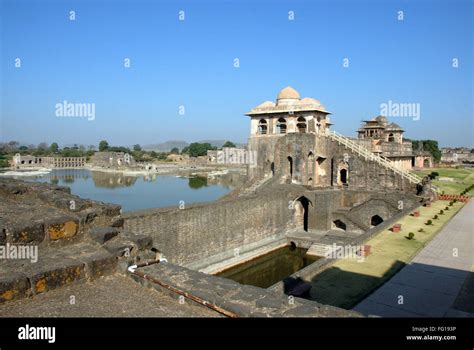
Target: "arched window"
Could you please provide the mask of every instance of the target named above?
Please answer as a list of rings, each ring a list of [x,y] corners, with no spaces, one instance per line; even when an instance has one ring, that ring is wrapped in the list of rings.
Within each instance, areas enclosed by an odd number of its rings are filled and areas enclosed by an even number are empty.
[[[307,125],[306,120],[304,117],[299,117],[297,120],[297,128],[300,134],[301,133],[306,133],[307,129]]]
[[[394,134],[392,133],[391,132],[388,136],[388,142],[393,142],[395,141]]]
[[[258,128],[258,133],[261,134],[267,134],[267,124],[266,120],[262,119],[259,121]]]
[[[286,120],[283,118],[279,118],[277,122],[276,129],[277,127],[277,133],[281,134],[285,134],[287,129]]]

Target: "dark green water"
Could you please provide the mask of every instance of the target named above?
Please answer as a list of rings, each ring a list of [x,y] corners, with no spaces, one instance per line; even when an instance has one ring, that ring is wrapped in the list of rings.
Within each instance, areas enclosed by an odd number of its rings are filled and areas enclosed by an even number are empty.
[[[246,285],[251,285],[263,288],[267,288],[305,267],[318,260],[318,257],[307,257],[306,254],[307,249],[299,248],[293,248],[287,246],[258,257],[254,259],[223,271],[215,275],[227,278]]]

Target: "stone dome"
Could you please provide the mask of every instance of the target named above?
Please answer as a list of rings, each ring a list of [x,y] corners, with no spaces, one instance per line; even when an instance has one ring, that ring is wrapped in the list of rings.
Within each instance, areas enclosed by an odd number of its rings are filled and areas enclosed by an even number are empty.
[[[277,97],[277,104],[278,104],[282,102],[288,102],[292,100],[300,100],[300,95],[296,90],[289,86],[286,87],[280,91]]]
[[[317,100],[313,98],[309,97],[304,97],[306,98],[301,99],[300,104],[305,105],[305,104],[318,105],[318,106],[321,105],[320,101]]]
[[[275,107],[275,103],[270,101],[266,101],[262,103],[255,108],[264,108]]]
[[[381,115],[380,115],[375,118],[375,119],[379,124],[386,125],[388,124],[388,120],[385,116]]]

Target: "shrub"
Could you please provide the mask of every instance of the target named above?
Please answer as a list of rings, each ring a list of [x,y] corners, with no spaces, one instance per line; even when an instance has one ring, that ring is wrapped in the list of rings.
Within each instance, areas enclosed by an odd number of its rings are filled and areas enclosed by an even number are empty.
[[[439,214],[442,215],[444,214],[444,211],[442,210],[440,210]]]
[[[432,225],[432,220],[428,220],[426,223],[426,225]]]
[[[451,202],[453,201],[449,202],[449,206],[453,206],[453,202]]]
[[[438,215],[434,215],[433,219],[436,220],[438,219]]]
[[[449,207],[447,206],[446,205],[445,210],[449,210]]]
[[[421,228],[417,231],[420,232],[424,232],[424,230],[425,229]]]
[[[413,240],[415,236],[416,235],[412,232],[409,232],[408,237],[409,240]]]
[[[454,198],[453,203],[456,203],[457,201],[457,199],[455,199]]]

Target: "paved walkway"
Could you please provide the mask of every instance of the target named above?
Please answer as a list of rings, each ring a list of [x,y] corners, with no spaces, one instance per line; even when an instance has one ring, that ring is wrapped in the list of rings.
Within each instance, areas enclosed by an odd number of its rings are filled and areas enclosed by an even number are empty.
[[[446,226],[417,254],[413,260],[385,284],[356,306],[354,310],[358,311],[365,315],[375,315],[385,317],[474,317],[474,306],[472,277],[474,269],[474,200],[470,200]]]

